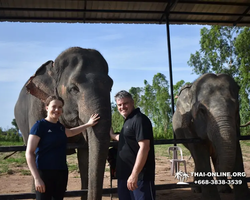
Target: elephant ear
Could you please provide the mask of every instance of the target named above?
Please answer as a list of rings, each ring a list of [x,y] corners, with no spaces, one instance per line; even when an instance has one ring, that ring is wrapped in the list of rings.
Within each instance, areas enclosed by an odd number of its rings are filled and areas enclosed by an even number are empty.
[[[192,85],[190,84],[186,84],[188,85],[185,85],[181,88],[179,93],[177,97],[177,103],[176,101],[177,107],[182,115],[183,115],[190,112],[191,108],[191,104],[192,98],[191,98],[192,96],[190,92],[190,89]]]
[[[55,81],[53,69],[53,61],[48,61],[45,63],[40,67],[38,69],[33,76],[30,77],[25,86],[28,92],[32,95],[44,102],[45,102],[47,98],[51,95],[55,94]]]

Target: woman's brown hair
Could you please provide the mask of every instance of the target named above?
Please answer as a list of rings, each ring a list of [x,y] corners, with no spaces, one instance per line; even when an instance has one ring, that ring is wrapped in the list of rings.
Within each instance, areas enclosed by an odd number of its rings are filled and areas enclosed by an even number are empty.
[[[64,101],[61,97],[57,96],[50,96],[46,99],[45,104],[45,106],[48,106],[50,102],[54,100],[58,100],[62,102],[63,106],[64,105]]]

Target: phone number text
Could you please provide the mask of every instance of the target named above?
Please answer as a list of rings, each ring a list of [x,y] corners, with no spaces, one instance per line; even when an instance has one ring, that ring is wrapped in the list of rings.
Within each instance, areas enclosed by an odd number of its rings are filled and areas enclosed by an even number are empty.
[[[242,184],[242,180],[234,180],[228,179],[230,180],[195,180],[194,183],[200,185],[223,185],[227,184],[232,185],[240,185]]]

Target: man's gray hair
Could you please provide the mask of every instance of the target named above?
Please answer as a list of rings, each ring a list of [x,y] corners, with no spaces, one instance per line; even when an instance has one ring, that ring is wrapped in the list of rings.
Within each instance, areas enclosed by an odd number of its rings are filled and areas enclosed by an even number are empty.
[[[118,99],[129,98],[133,100],[133,99],[132,95],[128,92],[124,90],[122,90],[118,92],[114,97],[115,97],[115,101]]]

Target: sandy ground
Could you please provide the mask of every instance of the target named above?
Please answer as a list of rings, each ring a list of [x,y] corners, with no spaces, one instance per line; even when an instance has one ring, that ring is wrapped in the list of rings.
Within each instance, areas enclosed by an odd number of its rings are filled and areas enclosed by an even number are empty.
[[[15,173],[10,175],[0,175],[0,194],[21,193],[28,193],[31,191],[31,187],[32,177],[29,175],[22,175],[19,173]],[[200,199],[200,194],[193,193],[190,188],[185,188],[181,189],[176,189],[160,190],[156,191],[156,200],[180,200],[189,199],[196,200]],[[170,175],[170,163],[167,157],[156,157],[156,184],[158,185],[172,183],[176,183],[179,181],[175,177]],[[78,172],[75,171],[69,174],[68,191],[76,190],[80,190],[80,180]],[[104,183],[103,188],[110,188],[110,178],[108,169],[109,169],[108,162],[107,164],[106,171],[104,177]],[[188,173],[193,172],[193,168],[194,164],[192,159],[188,160],[189,154],[184,158],[187,159],[187,167]],[[244,158],[245,162],[245,170],[249,178],[250,175],[250,161]],[[222,200],[233,200],[233,194],[221,194]],[[105,194],[102,199],[105,200],[109,200],[110,196]],[[64,199],[78,200],[81,198],[79,197],[72,198],[66,198]],[[117,186],[116,180],[113,180],[112,183],[113,187]],[[113,200],[117,200],[118,199],[116,194],[113,195]],[[186,181],[192,181],[191,177]]]

